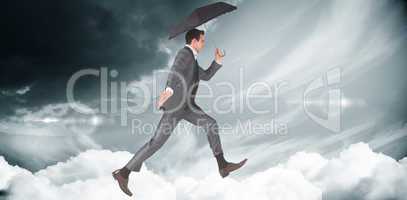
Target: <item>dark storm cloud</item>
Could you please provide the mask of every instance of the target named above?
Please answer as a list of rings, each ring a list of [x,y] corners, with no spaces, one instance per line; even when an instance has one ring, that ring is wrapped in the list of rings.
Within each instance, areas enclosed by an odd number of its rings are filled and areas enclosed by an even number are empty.
[[[9,1],[2,4],[0,21],[2,28],[0,39],[0,90],[16,90],[27,85],[33,85],[30,92],[23,96],[27,99],[26,105],[37,105],[65,101],[65,90],[66,82],[72,74],[81,69],[88,68],[98,68],[103,65],[117,69],[120,75],[118,78],[123,81],[136,79],[140,75],[166,65],[169,56],[158,50],[157,46],[160,39],[166,38],[168,27],[187,15],[194,7],[202,5],[208,2],[164,0],[157,1],[143,1],[135,0],[119,1],[87,0],[53,1],[49,0],[37,1]],[[78,93],[89,99],[94,98],[97,93],[97,84],[96,79],[90,79],[85,82],[81,82]],[[18,101],[13,101],[13,97],[5,97],[0,97],[3,107],[10,109],[22,103]],[[8,111],[3,109],[3,113]]]

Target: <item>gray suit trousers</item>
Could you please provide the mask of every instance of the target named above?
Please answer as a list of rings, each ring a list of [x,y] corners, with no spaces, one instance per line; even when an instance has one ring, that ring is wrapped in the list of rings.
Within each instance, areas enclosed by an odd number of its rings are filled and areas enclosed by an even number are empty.
[[[220,138],[218,132],[218,125],[215,119],[210,116],[203,111],[200,107],[195,104],[192,107],[186,106],[174,112],[164,112],[160,120],[157,128],[152,138],[139,149],[132,158],[125,166],[129,170],[138,172],[141,168],[143,162],[151,156],[166,142],[170,135],[177,125],[179,121],[184,119],[193,124],[203,128],[206,131],[208,140],[213,154],[215,156],[223,152],[221,143]]]

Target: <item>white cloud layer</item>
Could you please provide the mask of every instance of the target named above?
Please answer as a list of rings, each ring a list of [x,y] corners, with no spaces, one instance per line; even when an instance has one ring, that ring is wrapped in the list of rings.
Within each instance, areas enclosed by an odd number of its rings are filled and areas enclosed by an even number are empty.
[[[325,158],[316,153],[300,152],[290,157],[287,162],[278,165],[244,178],[237,179],[234,175],[224,179],[220,178],[216,172],[210,172],[204,179],[198,179],[181,175],[173,180],[159,175],[143,167],[141,173],[132,173],[130,187],[138,200],[157,199],[252,199],[310,200],[317,199],[366,199],[370,200],[387,199],[404,199],[407,195],[407,158],[397,161],[383,154],[374,152],[365,143],[358,143],[341,152],[337,157],[330,159]],[[128,152],[113,152],[106,150],[88,150],[65,162],[61,162],[33,174],[26,170],[16,166],[10,165],[0,156],[0,189],[9,191],[9,199],[14,200],[30,199],[43,200],[51,200],[112,199],[128,199],[120,190],[110,175],[111,171],[123,165],[132,155]],[[250,160],[246,167],[250,168]]]

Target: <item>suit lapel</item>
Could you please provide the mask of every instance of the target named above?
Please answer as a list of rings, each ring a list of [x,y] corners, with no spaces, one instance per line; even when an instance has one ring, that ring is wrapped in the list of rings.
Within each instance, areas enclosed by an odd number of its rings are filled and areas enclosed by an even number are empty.
[[[193,68],[193,72],[195,81],[197,81],[200,79],[198,78],[199,76],[198,64],[197,60],[196,60],[192,50],[186,46],[183,48],[187,49],[190,53],[194,61],[194,66],[192,66]]]

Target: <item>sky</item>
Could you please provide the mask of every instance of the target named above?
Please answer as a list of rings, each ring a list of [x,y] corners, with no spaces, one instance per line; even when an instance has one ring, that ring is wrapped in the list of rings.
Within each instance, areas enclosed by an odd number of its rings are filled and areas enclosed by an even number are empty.
[[[219,187],[241,188],[245,183],[274,189],[284,199],[317,199],[328,191],[331,199],[342,199],[349,196],[355,199],[401,199],[405,194],[399,193],[399,189],[381,187],[381,184],[407,186],[405,182],[398,184],[400,177],[406,177],[405,158],[407,154],[407,106],[404,100],[407,94],[406,63],[406,4],[399,0],[312,0],[308,1],[280,0],[230,0],[238,9],[197,28],[205,30],[206,47],[198,56],[199,63],[205,70],[213,60],[215,46],[227,51],[222,67],[210,81],[201,83],[198,93],[197,103],[210,115],[216,119],[221,128],[220,135],[226,158],[233,161],[248,157],[248,165],[231,178],[220,183]],[[183,35],[168,41],[168,28],[185,18],[193,9],[215,1],[111,1],[99,0],[54,2],[45,0],[40,2],[28,1],[9,1],[2,8],[0,20],[3,28],[0,39],[0,152],[1,164],[0,177],[10,177],[0,185],[0,196],[23,200],[29,193],[14,195],[15,188],[26,188],[24,181],[40,182],[38,190],[43,191],[49,190],[53,194],[39,193],[38,199],[45,199],[81,188],[94,189],[87,183],[94,181],[110,188],[109,171],[122,166],[153,134],[162,114],[155,107],[155,100],[165,85],[166,75],[162,72],[170,68],[177,52],[185,43]],[[204,132],[183,121],[178,126],[164,146],[145,163],[145,171],[138,176],[150,184],[163,184],[162,195],[174,194],[177,199],[205,199],[205,186],[219,182],[216,178],[216,163],[212,155]],[[355,165],[343,166],[335,160],[347,164],[346,152],[357,152],[369,162],[396,168],[394,178],[382,178],[378,168],[364,174]],[[87,75],[78,80],[73,88],[75,100],[82,109],[101,109],[107,104],[107,111],[90,114],[79,113],[71,107],[67,93],[69,82],[80,70],[97,70],[101,76]],[[121,83],[129,85],[125,98],[128,105],[145,105],[143,112],[122,114],[124,108]],[[286,183],[289,189],[294,184],[306,188],[295,196],[270,182],[274,177]],[[335,182],[334,170],[341,170],[354,176]],[[103,96],[101,84],[103,69],[106,73],[107,96]],[[222,193],[214,188],[212,192],[226,199],[234,199],[228,192]],[[85,169],[81,176],[71,175],[71,168]],[[78,163],[87,158],[107,165]],[[268,199],[269,192],[264,188],[261,198]],[[289,174],[278,178],[279,169]],[[53,170],[62,177],[53,177],[49,173]],[[139,88],[147,88],[148,95],[140,92]],[[259,130],[255,129],[256,124],[268,128]],[[349,188],[331,189],[349,184]],[[374,183],[379,183],[381,189],[373,188]],[[319,159],[315,163],[307,164],[311,159]],[[84,183],[73,184],[76,178]],[[155,198],[143,193],[145,199]],[[315,172],[308,172],[308,168],[315,168]],[[66,199],[77,199],[74,194]],[[249,95],[262,95],[249,99]],[[356,194],[362,190],[369,190],[362,194]],[[250,191],[243,195],[257,194]],[[65,183],[67,188],[58,188]],[[290,163],[295,162],[290,170]]]

